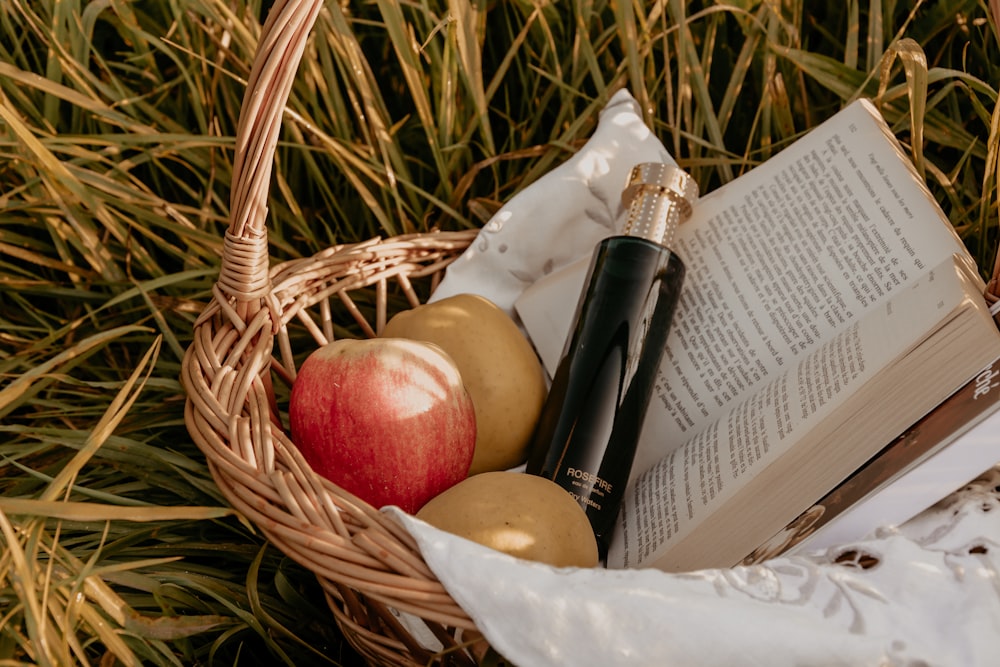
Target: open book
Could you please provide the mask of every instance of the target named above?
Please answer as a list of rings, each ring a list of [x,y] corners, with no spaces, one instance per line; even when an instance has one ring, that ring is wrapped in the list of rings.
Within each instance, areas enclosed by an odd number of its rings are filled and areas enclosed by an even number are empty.
[[[1000,336],[986,309],[976,265],[874,106],[865,99],[852,104],[759,167],[700,199],[673,246],[687,266],[687,277],[642,433],[631,479],[608,558],[609,567],[651,566],[674,570],[733,565],[764,544],[1000,354]],[[550,372],[558,363],[590,259],[586,257],[536,282],[515,304],[522,322]]]

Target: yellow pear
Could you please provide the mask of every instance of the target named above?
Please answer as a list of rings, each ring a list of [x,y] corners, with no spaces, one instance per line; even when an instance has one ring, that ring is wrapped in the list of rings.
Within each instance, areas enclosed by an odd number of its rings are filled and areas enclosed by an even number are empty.
[[[559,485],[543,477],[508,471],[494,471],[467,478],[428,501],[417,513],[417,517],[442,530],[514,556],[561,567],[595,567],[599,561],[597,542],[585,513],[578,503]]]
[[[532,434],[541,412],[547,390],[542,366],[530,343],[509,315],[491,301],[479,295],[459,294],[398,313],[387,324],[381,336],[413,339],[435,343],[452,357],[474,404],[477,430],[477,439],[470,475],[514,467],[525,461]]]

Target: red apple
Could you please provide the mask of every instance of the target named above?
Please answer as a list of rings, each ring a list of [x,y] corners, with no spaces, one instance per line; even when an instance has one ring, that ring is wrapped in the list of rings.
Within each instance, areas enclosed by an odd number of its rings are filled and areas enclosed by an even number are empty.
[[[325,345],[310,354],[301,366],[291,391],[289,413],[293,441],[315,471],[374,506],[395,505],[410,513],[416,512],[425,502],[468,476],[474,451],[476,428],[473,404],[454,362],[442,349],[430,343],[392,338],[363,340],[340,339]]]

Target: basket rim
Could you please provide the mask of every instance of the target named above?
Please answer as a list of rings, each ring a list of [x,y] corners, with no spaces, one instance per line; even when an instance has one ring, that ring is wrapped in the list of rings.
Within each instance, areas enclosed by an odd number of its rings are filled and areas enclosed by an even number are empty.
[[[344,305],[355,317],[366,320],[358,307],[350,308],[350,291],[376,289],[375,320],[385,323],[390,285],[397,285],[411,307],[419,299],[410,278],[433,281],[475,239],[476,231],[430,232],[401,238],[375,239],[321,251],[314,256],[276,264],[269,273],[276,278],[250,322],[245,321],[239,305],[219,289],[195,325],[193,339],[183,358],[181,380],[186,392],[185,421],[191,437],[207,458],[211,474],[226,500],[287,555],[317,576],[347,639],[361,652],[385,664],[426,664],[426,651],[404,625],[391,626],[383,614],[405,614],[425,622],[439,639],[463,631],[477,631],[476,625],[435,576],[422,557],[414,538],[395,519],[316,473],[302,457],[284,426],[272,376],[290,386],[296,372],[288,329],[293,322],[309,331],[316,346],[332,339],[329,301]],[[372,638],[386,633],[398,651],[387,659],[385,642]],[[309,311],[319,309],[321,322]],[[346,628],[365,627],[365,633]]]

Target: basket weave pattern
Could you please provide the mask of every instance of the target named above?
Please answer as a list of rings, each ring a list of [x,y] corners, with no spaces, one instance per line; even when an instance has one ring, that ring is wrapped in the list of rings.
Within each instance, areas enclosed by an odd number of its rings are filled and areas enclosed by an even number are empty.
[[[332,314],[338,304],[344,305],[371,336],[385,325],[389,284],[399,284],[412,306],[419,302],[410,279],[433,279],[475,237],[471,231],[420,235],[335,247],[310,258],[278,265],[264,275],[270,280],[246,280],[248,288],[264,282],[272,286],[253,300],[216,297],[196,324],[194,339],[182,365],[183,381],[188,393],[185,418],[190,434],[207,457],[214,479],[230,503],[261,529],[272,543],[317,575],[339,624],[355,648],[376,664],[425,664],[430,655],[398,621],[391,608],[423,618],[446,647],[455,645],[453,629],[472,630],[474,626],[425,565],[412,539],[404,530],[374,508],[314,473],[302,458],[284,430],[271,377],[290,385],[295,376],[295,359],[288,329],[293,320],[304,326],[317,346],[333,339]],[[376,303],[373,325],[361,312],[349,293],[374,288]],[[221,277],[216,291],[227,292]],[[236,249],[256,244],[232,243]]]
[[[421,619],[444,647],[449,663],[473,664],[467,653],[456,648],[456,630],[474,630],[474,624],[448,594],[423,561],[410,535],[374,508],[314,473],[302,458],[285,431],[275,384],[291,385],[296,375],[296,361],[310,350],[292,350],[302,343],[289,332],[302,330],[313,348],[334,339],[334,313],[347,311],[367,335],[376,336],[386,322],[390,290],[401,292],[412,308],[420,302],[412,280],[427,281],[432,288],[444,268],[475,238],[475,231],[428,233],[333,247],[308,258],[270,266],[265,222],[268,188],[283,111],[309,33],[322,6],[322,0],[279,0],[270,12],[259,43],[241,112],[231,199],[231,220],[225,236],[220,272],[212,300],[195,324],[193,340],[182,363],[182,378],[188,397],[184,416],[189,432],[208,460],[212,475],[226,498],[284,552],[317,575],[336,620],[350,643],[374,665],[426,664],[433,656],[400,622],[399,612]],[[351,294],[374,292],[374,306],[362,308]]]

